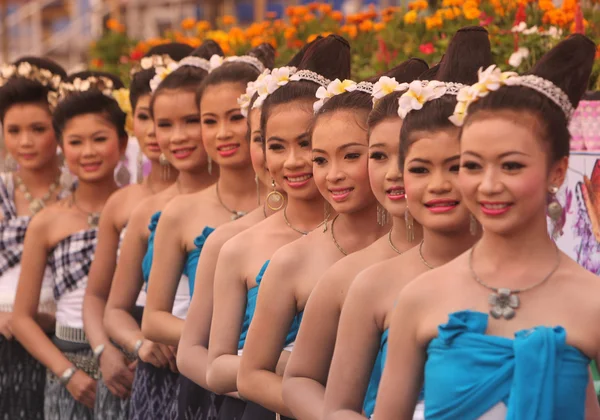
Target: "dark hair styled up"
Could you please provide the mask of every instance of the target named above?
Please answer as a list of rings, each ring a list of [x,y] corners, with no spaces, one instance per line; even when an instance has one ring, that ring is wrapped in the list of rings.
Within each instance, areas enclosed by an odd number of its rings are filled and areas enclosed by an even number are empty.
[[[509,111],[519,115],[529,115],[535,118],[537,124],[527,123],[537,131],[541,138],[549,143],[549,161],[554,162],[569,155],[569,147],[570,137],[567,118],[562,109],[546,96],[528,87],[516,86],[503,86],[470,105],[464,127],[480,118],[492,115],[497,115],[498,111]],[[548,52],[539,60],[530,73],[550,81],[565,92],[574,108],[578,105],[585,92],[591,72],[594,60],[596,48],[594,43],[588,38],[582,35],[576,34],[561,42]]]
[[[97,114],[101,115],[115,127],[121,143],[126,142],[128,137],[125,130],[126,116],[115,99],[106,95],[95,86],[91,86],[87,91],[76,91],[68,93],[63,99],[59,101],[53,115],[53,125],[58,141],[62,143],[64,129],[69,120],[76,117],[88,114]],[[86,72],[73,73],[69,78],[71,81],[77,78],[84,79],[91,77],[105,77],[110,79],[113,83],[113,88],[118,89],[123,87],[123,82],[115,76],[104,72]]]
[[[4,124],[4,119],[8,109],[17,104],[39,104],[48,106],[48,94],[51,88],[37,81],[23,77],[15,76],[8,80],[4,85],[0,87],[0,122]],[[22,63],[28,63],[40,69],[47,70],[64,80],[67,75],[66,71],[59,65],[53,61],[45,58],[27,56],[21,58],[12,64],[16,66]]]
[[[231,61],[224,63],[219,67],[212,71],[205,79],[197,91],[197,102],[199,103],[204,92],[207,87],[217,85],[224,83],[239,83],[245,86],[250,82],[256,80],[261,73],[258,68],[250,64],[240,61]],[[274,65],[275,51],[271,44],[263,43],[249,51],[247,55],[258,59],[266,69],[272,69]]]
[[[343,80],[350,78],[351,60],[350,45],[344,38],[336,35],[330,35],[326,37],[315,40],[307,49],[301,61],[297,66],[298,70],[310,70],[330,80],[339,79]],[[281,87],[266,98],[262,106],[261,123],[261,132],[265,132],[267,122],[273,108],[279,105],[293,101],[310,101],[314,103],[316,99],[315,95],[320,85],[314,82],[303,80],[289,83]]]
[[[477,72],[481,67],[486,68],[492,64],[491,48],[487,31],[484,27],[473,26],[459,29],[452,39],[435,75],[435,80],[467,84],[474,84],[477,80]],[[403,122],[400,135],[400,164],[403,166],[406,155],[411,144],[417,140],[415,133],[428,132],[451,129],[458,129],[447,119],[453,114],[457,101],[457,96],[448,94],[426,103],[421,110],[409,112]]]
[[[149,69],[144,69],[139,71],[132,76],[130,86],[130,101],[132,109],[135,111],[139,98],[145,95],[151,94],[150,82],[156,73],[154,68]],[[143,57],[149,57],[157,55],[162,56],[166,55],[175,61],[179,61],[192,53],[193,50],[191,46],[181,43],[170,43],[166,44],[162,44],[151,48]]]

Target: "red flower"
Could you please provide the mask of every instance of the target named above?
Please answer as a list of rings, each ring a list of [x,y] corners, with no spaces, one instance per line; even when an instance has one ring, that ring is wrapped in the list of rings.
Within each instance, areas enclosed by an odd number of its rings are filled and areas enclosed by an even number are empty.
[[[130,57],[129,58],[133,61],[138,61],[142,59],[144,55],[142,51],[138,50],[135,50],[130,53]]]
[[[432,43],[428,43],[426,44],[421,44],[419,47],[420,52],[427,55],[433,54],[435,51],[435,49]]]
[[[488,16],[485,12],[481,12],[480,19],[480,26],[486,26],[492,23],[493,22],[493,18],[492,16]]]

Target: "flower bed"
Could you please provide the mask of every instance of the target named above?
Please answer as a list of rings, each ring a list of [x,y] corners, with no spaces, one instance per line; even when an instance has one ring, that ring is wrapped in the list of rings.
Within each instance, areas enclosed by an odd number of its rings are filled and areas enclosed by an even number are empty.
[[[223,16],[214,28],[207,22],[189,18],[182,21],[180,30],[165,33],[163,37],[136,42],[125,35],[125,28],[117,22],[109,20],[106,34],[91,47],[89,64],[94,68],[117,72],[127,79],[128,71],[152,46],[173,41],[184,42],[196,47],[205,39],[214,39],[228,55],[245,53],[252,47],[268,41],[277,49],[277,65],[285,64],[299,48],[319,35],[337,33],[350,39],[353,51],[353,78],[360,80],[384,71],[411,57],[421,57],[431,64],[439,61],[453,33],[462,26],[481,25],[488,29],[496,63],[505,70],[527,71],[543,53],[571,33],[584,33],[596,41],[600,39],[600,5],[597,1],[581,3],[576,0],[564,0],[562,6],[556,7],[551,0],[438,0],[438,8],[432,8],[426,0],[412,0],[406,9],[394,7],[378,10],[372,6],[361,13],[345,16],[327,3],[315,3],[287,8],[285,19],[277,19],[275,14],[267,14],[267,21],[239,27],[234,16]],[[599,88],[600,59],[596,61],[590,88]],[[596,58],[600,58],[600,49]]]

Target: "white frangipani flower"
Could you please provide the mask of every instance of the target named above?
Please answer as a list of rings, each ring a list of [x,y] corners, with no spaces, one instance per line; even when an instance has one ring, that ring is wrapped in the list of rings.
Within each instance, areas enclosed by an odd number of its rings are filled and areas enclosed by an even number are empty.
[[[410,111],[422,109],[426,102],[437,99],[444,95],[447,89],[444,83],[439,81],[430,81],[426,83],[421,81],[414,81],[409,84],[408,90],[399,98],[398,114],[403,120]]]
[[[215,54],[210,58],[209,62],[210,66],[210,71],[212,71],[219,67],[223,64],[224,60],[224,58],[222,56]]]

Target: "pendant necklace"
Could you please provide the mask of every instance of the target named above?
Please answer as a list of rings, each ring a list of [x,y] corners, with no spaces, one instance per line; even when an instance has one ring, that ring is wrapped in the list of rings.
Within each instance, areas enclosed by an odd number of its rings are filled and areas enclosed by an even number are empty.
[[[331,228],[330,227],[331,235],[332,239],[334,243],[340,252],[345,256],[349,255],[348,254],[339,244],[336,239],[334,233],[334,224],[338,217],[339,217],[339,213],[338,215],[336,215],[332,221]]]
[[[434,269],[434,267],[426,261],[426,260],[423,255],[422,248],[423,248],[424,240],[422,240],[419,246],[419,255],[422,263],[429,269]]]
[[[219,202],[222,207],[227,211],[232,214],[231,219],[233,221],[238,219],[246,215],[248,213],[246,212],[233,210],[226,206],[222,200],[219,190],[219,185],[217,181],[216,186],[216,194]]]
[[[33,216],[45,207],[47,202],[49,201],[52,196],[54,192],[60,185],[59,179],[55,180],[49,187],[48,191],[40,198],[34,198],[29,191],[27,187],[19,176],[15,175],[15,183],[25,198],[29,202],[28,207]]]
[[[97,228],[99,223],[101,212],[89,212],[83,209],[77,204],[75,196],[75,191],[74,191],[71,196],[71,200],[72,204],[73,205],[81,212],[87,215],[87,222],[89,227],[92,228]]]
[[[306,231],[301,230],[293,226],[289,221],[287,217],[287,212],[286,214],[287,206],[283,211],[283,215],[284,221],[288,227],[297,232],[305,236],[313,230],[315,230],[324,224],[328,223],[328,217],[329,215],[327,213],[327,217],[319,224],[314,228],[312,230]],[[335,242],[335,237],[334,240]]]
[[[482,286],[492,291],[488,298],[488,302],[491,307],[490,312],[493,318],[498,319],[502,318],[509,320],[515,317],[516,311],[520,305],[520,300],[518,294],[531,290],[547,282],[560,266],[560,251],[556,246],[556,263],[550,272],[540,281],[528,287],[521,289],[498,288],[489,286],[481,280],[474,270],[472,264],[474,247],[470,250],[468,262],[471,273],[474,279]]]
[[[393,244],[392,237],[392,230],[390,230],[388,236],[388,241],[390,246],[397,254],[401,255],[403,253]]]

